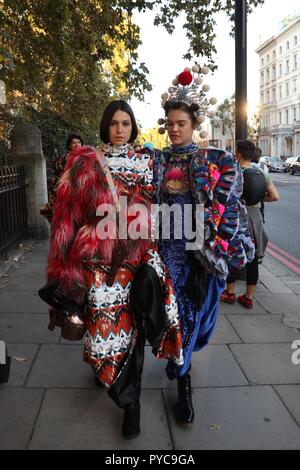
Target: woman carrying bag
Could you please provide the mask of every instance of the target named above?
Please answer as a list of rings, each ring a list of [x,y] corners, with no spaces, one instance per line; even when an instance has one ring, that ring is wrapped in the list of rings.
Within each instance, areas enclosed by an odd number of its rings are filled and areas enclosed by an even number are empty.
[[[137,127],[134,115],[129,105],[121,99],[110,103],[104,111],[100,127],[100,136],[104,146],[102,150],[96,150],[91,147],[82,147],[70,155],[58,187],[51,229],[51,242],[47,267],[48,283],[40,292],[41,297],[61,314],[51,319],[51,328],[55,324],[62,325],[62,336],[69,337],[77,328],[79,339],[85,327],[84,360],[92,366],[97,382],[105,385],[109,395],[117,405],[124,410],[123,436],[128,439],[136,438],[140,433],[140,398],[145,339],[149,340],[155,358],[166,358],[182,365],[182,346],[178,312],[173,289],[151,236],[151,213],[153,169],[152,155],[135,152],[131,146],[137,135]],[[132,236],[132,232],[144,234],[140,237]]]

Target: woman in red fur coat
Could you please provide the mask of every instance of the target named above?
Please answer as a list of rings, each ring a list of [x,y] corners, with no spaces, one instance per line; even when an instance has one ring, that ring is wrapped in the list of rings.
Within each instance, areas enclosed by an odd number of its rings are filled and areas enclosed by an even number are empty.
[[[173,289],[151,237],[151,212],[153,169],[152,155],[135,152],[131,146],[137,135],[137,126],[132,110],[125,101],[112,101],[105,109],[100,126],[100,136],[105,145],[101,151],[85,146],[71,153],[58,186],[51,229],[51,242],[47,268],[48,282],[46,289],[48,293],[47,302],[54,307],[60,306],[66,316],[76,312],[80,315],[85,314],[87,330],[85,335],[84,360],[92,366],[97,382],[106,385],[109,395],[119,407],[125,410],[122,432],[125,438],[132,439],[140,435],[140,395],[145,339],[149,341],[156,358],[170,359],[182,365],[182,344],[177,306]],[[143,235],[137,238],[137,232]]]

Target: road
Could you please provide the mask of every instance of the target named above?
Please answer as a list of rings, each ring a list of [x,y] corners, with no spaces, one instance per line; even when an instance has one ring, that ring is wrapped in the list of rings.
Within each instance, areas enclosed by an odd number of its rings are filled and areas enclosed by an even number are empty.
[[[268,248],[274,252],[296,268],[296,273],[298,268],[300,275],[300,174],[292,176],[284,173],[271,173],[272,179],[280,194],[280,201],[266,204],[265,216],[266,222],[265,227],[268,233],[270,243]]]

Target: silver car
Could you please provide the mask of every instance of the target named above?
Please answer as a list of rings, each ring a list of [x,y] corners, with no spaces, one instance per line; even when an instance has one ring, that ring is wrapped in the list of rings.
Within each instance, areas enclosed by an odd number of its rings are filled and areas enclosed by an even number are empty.
[[[260,159],[266,166],[267,167],[269,172],[280,172],[280,171],[284,172],[286,168],[286,166],[284,162],[283,162],[278,158],[270,156],[262,156]]]

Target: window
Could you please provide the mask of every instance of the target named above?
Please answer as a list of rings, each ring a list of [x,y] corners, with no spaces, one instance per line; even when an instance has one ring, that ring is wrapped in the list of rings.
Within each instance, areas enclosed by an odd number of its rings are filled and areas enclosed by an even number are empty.
[[[282,112],[279,112],[279,124],[282,124]]]
[[[282,86],[279,86],[279,99],[282,99]]]
[[[294,55],[294,70],[297,70],[298,66],[297,61],[297,55],[298,54]]]
[[[279,48],[279,54],[282,55],[283,50],[281,45]]]
[[[288,97],[290,93],[289,92],[289,82],[287,82],[286,85],[286,97]]]
[[[296,94],[297,92],[297,81],[298,80],[294,79],[293,84],[293,94]]]
[[[274,87],[272,90],[272,101],[276,101],[276,90]]]
[[[286,110],[286,124],[289,124],[289,110]]]
[[[268,83],[270,82],[270,70],[269,69],[267,70],[266,83]]]
[[[271,92],[267,91],[266,96],[266,103],[269,103],[270,101],[270,93]]]
[[[289,72],[289,60],[287,60],[286,63],[286,74],[290,73]]]
[[[286,47],[287,52],[290,48],[290,44],[289,41],[287,41],[286,46]]]
[[[261,104],[264,104],[264,94],[262,91],[261,96]]]
[[[266,60],[267,60],[267,65],[270,61],[270,57],[268,53]]]
[[[272,80],[275,80],[276,78],[276,66],[273,66],[272,69]]]
[[[263,68],[264,64],[264,58],[261,58],[261,65]]]
[[[283,76],[282,75],[282,64],[280,64],[279,67],[279,77]]]
[[[274,59],[276,59],[276,50],[273,50],[272,57]]]
[[[261,85],[264,85],[264,72],[261,72]]]
[[[293,119],[295,123],[296,120],[296,107],[294,107],[293,110]]]
[[[298,38],[295,34],[294,39],[294,46],[297,46],[298,42]]]

